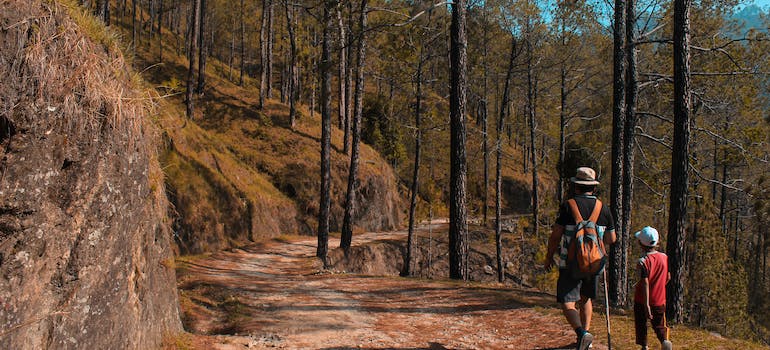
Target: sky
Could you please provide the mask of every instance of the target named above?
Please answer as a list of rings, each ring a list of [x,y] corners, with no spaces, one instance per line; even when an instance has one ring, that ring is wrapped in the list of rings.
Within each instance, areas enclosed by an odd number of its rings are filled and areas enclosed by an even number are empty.
[[[765,9],[767,9],[769,6],[770,8],[770,0],[754,0],[753,3]],[[752,2],[747,2],[747,4],[751,3]]]

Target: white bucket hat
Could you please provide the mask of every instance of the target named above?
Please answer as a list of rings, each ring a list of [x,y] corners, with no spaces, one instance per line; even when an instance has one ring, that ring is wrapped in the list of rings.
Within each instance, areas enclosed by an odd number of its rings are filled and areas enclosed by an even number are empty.
[[[596,180],[596,175],[595,171],[591,168],[587,167],[579,167],[576,172],[576,176],[573,177],[569,180],[573,183],[583,185],[599,185],[599,181]]]

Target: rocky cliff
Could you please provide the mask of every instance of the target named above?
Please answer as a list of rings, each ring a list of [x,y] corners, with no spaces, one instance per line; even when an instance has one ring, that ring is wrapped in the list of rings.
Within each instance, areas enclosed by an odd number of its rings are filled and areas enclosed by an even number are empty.
[[[74,7],[34,0],[0,1],[0,208],[0,349],[144,349],[157,347],[164,338],[181,331],[163,179],[155,153],[156,145],[153,127],[147,122],[149,102],[124,62],[116,43],[102,28]]]

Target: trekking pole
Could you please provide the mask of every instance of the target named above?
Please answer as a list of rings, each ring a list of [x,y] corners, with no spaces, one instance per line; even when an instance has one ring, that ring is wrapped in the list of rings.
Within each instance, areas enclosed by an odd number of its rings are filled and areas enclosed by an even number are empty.
[[[606,318],[607,334],[607,338],[608,350],[612,350],[611,340],[610,321],[610,313],[609,302],[607,282],[607,275],[606,268],[605,266],[603,280],[605,296],[605,302],[606,312],[605,314]]]

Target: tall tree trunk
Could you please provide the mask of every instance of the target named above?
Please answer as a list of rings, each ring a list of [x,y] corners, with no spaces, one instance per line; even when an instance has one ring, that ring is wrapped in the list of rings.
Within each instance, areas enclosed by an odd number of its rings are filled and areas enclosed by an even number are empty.
[[[240,47],[239,82],[238,86],[243,86],[244,82],[245,52],[245,26],[244,15],[245,11],[244,0],[240,0],[240,7],[241,8],[240,15]]]
[[[414,247],[414,238],[415,214],[417,203],[417,195],[419,187],[419,179],[420,157],[422,136],[421,123],[422,82],[423,56],[422,47],[418,59],[418,64],[416,78],[415,129],[416,127],[415,153],[414,166],[410,195],[409,222],[407,242],[407,249],[405,261],[405,268],[404,275],[408,276],[412,276],[414,272],[412,268],[412,255]]]
[[[259,107],[264,108],[265,101],[268,97],[268,91],[270,84],[270,74],[269,67],[270,67],[268,55],[268,27],[269,23],[268,18],[270,13],[271,1],[273,0],[263,0],[260,35],[260,65],[261,75],[260,84]]]
[[[264,0],[269,2],[268,10],[267,27],[267,51],[266,55],[267,63],[267,98],[272,98],[272,86],[273,64],[274,31],[273,25],[274,11],[273,0]]]
[[[191,10],[190,23],[191,27],[190,34],[188,38],[188,59],[189,61],[187,83],[186,100],[186,112],[187,118],[192,119],[194,116],[194,104],[193,95],[195,75],[195,60],[196,46],[198,41],[197,38],[199,34],[198,21],[200,14],[200,5],[199,0],[191,0]]]
[[[352,131],[351,158],[349,170],[348,182],[344,214],[343,225],[341,233],[340,247],[347,253],[352,243],[352,217],[356,207],[355,197],[359,157],[360,127],[362,115],[364,87],[364,72],[366,53],[366,34],[367,22],[368,0],[361,0],[359,23],[359,36],[357,47],[358,52],[354,72],[356,79],[354,102],[355,106],[354,111]]]
[[[110,26],[109,5],[109,0],[97,0],[96,3],[95,14],[97,18],[103,22],[106,26]]]
[[[625,306],[625,302],[628,291],[627,262],[628,241],[631,236],[634,183],[635,131],[637,123],[636,110],[638,83],[638,76],[636,66],[636,48],[635,44],[636,36],[636,17],[635,0],[626,0],[626,39],[625,52],[626,56],[625,119],[623,142],[623,149],[624,159],[623,163],[622,216],[619,239],[616,244],[621,252],[621,264],[619,268],[622,273],[621,278],[618,282],[622,306]]]
[[[483,138],[482,142],[483,164],[483,181],[482,204],[482,222],[484,227],[486,227],[488,222],[489,196],[489,148],[488,125],[488,113],[489,109],[485,98],[482,98],[480,102],[479,113],[481,118],[481,122]]]
[[[502,143],[503,125],[504,125],[509,97],[510,86],[513,74],[514,66],[516,55],[516,39],[512,36],[511,50],[501,104],[499,111],[499,117],[497,123],[496,148],[495,202],[496,203],[495,226],[498,282],[504,282],[504,274],[502,258],[502,233],[501,210],[502,203],[501,199],[502,183],[502,177],[501,173],[502,165]]]
[[[489,44],[487,18],[488,11],[486,7],[487,3],[485,1],[483,10],[483,16],[483,67],[482,104],[480,110],[482,118],[482,126],[483,142],[482,149],[484,161],[483,178],[483,204],[482,208],[483,224],[486,227],[488,220],[488,213],[489,205],[488,201],[489,193],[489,174],[488,123],[488,116],[489,112],[488,105],[488,81],[489,69],[488,60]]]
[[[721,222],[722,229],[721,230],[723,235],[726,236],[727,232],[726,204],[727,198],[726,187],[722,184],[720,191],[719,214],[719,218]],[[726,149],[722,153],[722,162],[721,183],[724,184],[726,183],[728,174],[727,165],[727,159],[728,155]],[[726,117],[724,127],[726,131],[729,126],[728,124],[728,120]]]
[[[667,254],[669,258],[669,269],[672,280],[667,286],[667,309],[668,319],[675,323],[680,323],[683,319],[684,280],[684,250],[686,238],[685,226],[686,222],[688,191],[689,140],[690,134],[690,114],[691,106],[689,36],[690,31],[689,16],[690,0],[674,0],[673,64],[674,70],[674,126],[671,175],[671,188],[669,212]]]
[[[721,229],[723,235],[727,235],[727,224],[726,209],[727,195],[725,186],[721,186],[721,192],[719,208],[719,216],[721,223],[722,228]],[[727,166],[723,163],[722,170],[722,182],[723,184],[727,176]]]
[[[466,140],[465,117],[467,76],[466,78],[467,47],[465,30],[466,22],[466,0],[455,0],[452,6],[452,20],[450,28],[450,122],[450,132],[451,136],[450,145],[451,153],[450,160],[450,209],[449,242],[449,278],[467,280],[467,219],[466,196]]]
[[[717,193],[718,171],[718,138],[714,136],[714,147],[712,155],[712,167],[713,171],[712,182],[711,187],[712,185],[712,202],[715,203],[717,202]]]
[[[231,28],[233,28],[233,30],[231,30],[231,40],[229,53],[228,66],[228,80],[232,82],[233,80],[233,71],[235,43],[235,33],[234,26],[235,28],[234,20],[232,20],[231,23]]]
[[[142,9],[142,4],[143,0],[137,0],[136,9],[135,7],[137,19],[136,34],[136,45],[141,45],[143,30],[142,31],[144,21],[144,17]]]
[[[566,69],[563,64],[560,71],[560,107],[561,105],[560,112],[559,145],[559,156],[558,160],[559,168],[559,180],[557,186],[556,198],[559,203],[564,200],[564,187],[566,174],[564,174],[564,163],[566,155],[566,145],[567,109],[566,77],[567,74]]]
[[[158,26],[157,30],[158,36],[158,45],[159,55],[158,59],[159,63],[163,63],[163,42],[162,27],[164,7],[164,1],[160,0],[159,5],[159,9]]]
[[[290,74],[288,91],[289,99],[289,107],[290,105],[289,113],[290,125],[292,129],[295,127],[296,109],[296,55],[297,51],[292,12],[294,9],[289,7],[288,0],[284,0],[284,4],[287,22],[287,26],[290,42],[290,61],[289,70]]]
[[[347,71],[345,74],[345,98],[344,105],[346,110],[345,114],[347,117],[347,123],[345,126],[345,131],[348,136],[344,141],[346,149],[344,153],[347,154],[350,146],[350,138],[353,114],[351,104],[352,95],[351,91],[353,82],[353,66],[351,62],[353,61],[353,36],[350,32],[347,36],[346,49]],[[352,1],[347,1],[348,13],[348,24],[352,29],[353,23],[353,16]]]
[[[198,77],[196,91],[197,92],[202,95],[205,84],[205,71],[207,56],[207,44],[205,38],[205,30],[207,23],[207,17],[206,0],[199,0],[200,2],[199,32],[198,41],[199,50],[198,71]]]
[[[531,187],[532,199],[533,231],[533,237],[539,237],[539,217],[538,174],[538,166],[536,140],[536,136],[535,99],[535,85],[534,68],[532,63],[533,57],[533,53],[531,41],[531,36],[528,28],[527,47],[527,106],[528,120],[530,135],[530,157],[532,177],[532,189]]]
[[[567,77],[566,58],[561,62],[560,73],[560,113],[559,136],[559,151],[558,166],[559,180],[557,186],[556,199],[558,204],[565,199],[563,197],[564,181],[566,174],[564,174],[564,163],[566,152],[566,138],[565,131],[567,124],[567,100],[568,96],[566,84],[567,84]],[[566,45],[566,27],[564,17],[560,18],[561,34],[561,42],[562,48],[566,53],[568,49]]]
[[[158,7],[159,7],[158,11],[157,30],[157,34],[161,34],[162,25],[162,21],[164,13],[164,1],[162,0],[158,0]]]
[[[325,266],[327,265],[330,205],[330,197],[331,175],[330,162],[331,140],[331,33],[331,13],[334,9],[336,0],[324,0],[323,23],[323,31],[322,54],[320,66],[321,84],[321,112],[322,118],[321,139],[321,176],[320,197],[317,238],[318,236],[318,242],[316,256],[322,260]]]
[[[132,13],[131,11],[132,19],[132,48],[136,49],[136,41],[138,40],[137,35],[137,29],[138,29],[136,24],[137,8],[136,0],[132,0]],[[190,11],[195,12],[195,9]]]
[[[623,154],[625,119],[624,107],[625,89],[625,53],[624,48],[625,26],[625,0],[615,0],[613,27],[613,117],[612,133],[610,203],[615,228],[620,234],[619,240],[628,240],[623,234],[626,229],[621,226],[623,210]],[[626,293],[627,273],[626,266],[627,252],[621,244],[615,244],[610,247],[609,300],[614,307],[624,307],[627,299]]]
[[[343,142],[343,152],[348,155],[349,149],[350,125],[349,117],[347,113],[348,110],[346,104],[348,100],[346,95],[347,89],[346,84],[348,80],[346,76],[348,71],[347,66],[348,57],[347,56],[347,41],[344,20],[343,22],[342,10],[338,8],[337,11],[337,15],[339,31],[339,41],[340,45],[339,50],[339,107],[338,111],[339,119],[339,128],[344,131]]]
[[[148,47],[152,46],[151,45],[151,39],[155,33],[154,29],[155,29],[156,8],[154,0],[149,0],[148,5],[148,12],[150,19],[149,30]]]

